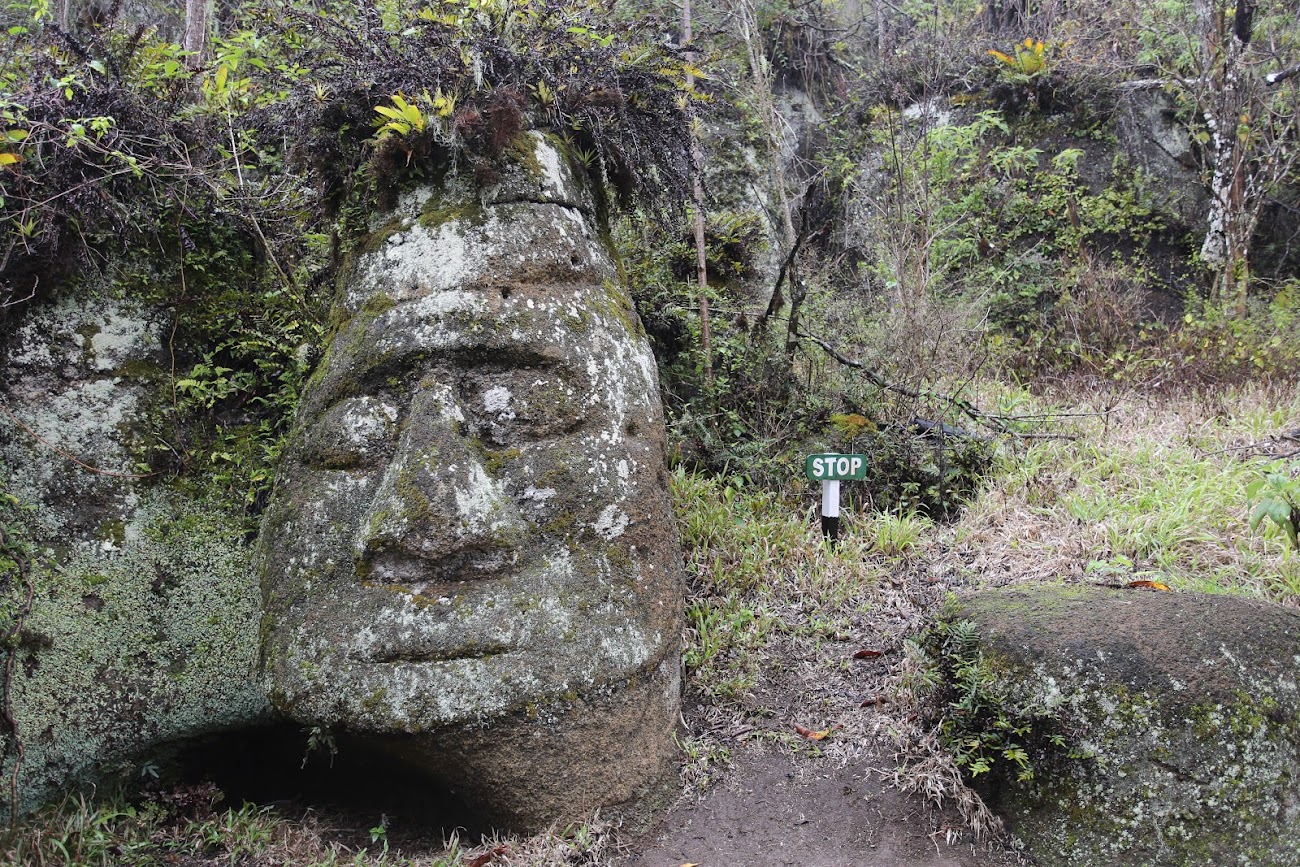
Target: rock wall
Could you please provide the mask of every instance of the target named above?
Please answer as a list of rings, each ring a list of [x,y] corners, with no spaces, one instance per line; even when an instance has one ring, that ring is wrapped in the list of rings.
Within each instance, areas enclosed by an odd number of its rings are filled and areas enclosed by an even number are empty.
[[[10,538],[27,537],[42,553],[33,559],[30,575],[35,593],[30,613],[16,624],[26,590],[12,571],[4,589],[3,629],[16,631],[9,700],[23,755],[17,774],[20,808],[28,809],[72,782],[98,782],[119,772],[135,780],[161,745],[266,720],[270,710],[252,674],[256,659],[259,600],[241,520],[218,505],[183,495],[155,478],[137,478],[148,406],[164,371],[164,318],[156,312],[106,297],[84,296],[29,310],[8,337],[0,383],[0,462]],[[3,733],[5,781],[13,776],[19,753],[12,732]],[[7,806],[9,786],[0,786],[0,802]]]

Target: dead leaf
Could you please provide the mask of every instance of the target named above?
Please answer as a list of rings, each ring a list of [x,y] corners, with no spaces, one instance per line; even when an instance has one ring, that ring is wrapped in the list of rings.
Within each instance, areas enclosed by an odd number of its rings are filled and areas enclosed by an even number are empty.
[[[817,741],[823,740],[831,734],[835,727],[830,728],[823,730],[813,730],[795,723],[794,728],[796,732],[805,738],[810,740]]]
[[[884,651],[867,648],[861,648],[853,654],[853,659],[867,659],[876,658],[884,655]]]
[[[886,700],[885,696],[878,694],[874,695],[868,696],[861,702],[860,707],[865,708],[873,705],[878,706],[884,704]]]
[[[487,851],[464,862],[462,867],[482,867],[500,856],[507,854],[509,850],[505,845],[499,845]]]
[[[679,866],[681,867],[699,867],[698,863],[691,862],[689,863],[685,863]]]
[[[1159,591],[1172,592],[1171,588],[1167,585],[1161,582],[1152,580],[1135,580],[1129,582],[1124,586],[1129,589],[1150,589]]]

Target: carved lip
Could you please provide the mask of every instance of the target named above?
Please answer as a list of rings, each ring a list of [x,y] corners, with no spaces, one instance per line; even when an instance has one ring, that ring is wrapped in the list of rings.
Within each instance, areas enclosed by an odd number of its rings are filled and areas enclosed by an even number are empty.
[[[362,583],[372,593],[387,596],[391,604],[406,610],[415,621],[408,625],[386,622],[381,629],[390,634],[365,647],[356,647],[346,655],[361,664],[396,665],[492,659],[526,650],[508,624],[491,618],[472,618],[481,624],[478,628],[460,622],[455,609],[462,604],[472,604],[480,593],[494,596],[501,592],[500,582],[532,572],[541,563],[541,556],[516,549],[487,546],[463,549],[431,558],[397,547],[375,552],[364,558],[367,576]]]
[[[371,554],[359,561],[359,568],[372,583],[405,585],[421,595],[434,595],[423,589],[441,585],[451,589],[460,584],[505,577],[522,567],[518,552],[498,548],[470,549],[430,557],[397,548],[391,548]]]
[[[447,662],[477,659],[489,659],[507,654],[516,649],[510,645],[499,642],[470,642],[453,649],[443,650],[429,648],[424,650],[418,646],[381,648],[363,657],[352,657],[360,661],[375,664],[387,664]]]
[[[516,555],[511,555],[508,562],[496,552],[462,552],[456,556],[426,559],[399,550],[385,552],[370,558],[370,576],[361,583],[368,591],[389,598],[389,604],[405,611],[416,620],[414,624],[386,623],[380,629],[389,634],[365,648],[357,648],[348,653],[349,658],[364,664],[410,664],[492,659],[521,649],[514,644],[491,635],[492,627],[475,629],[468,624],[457,623],[456,606],[463,603],[461,598],[491,583],[504,580],[523,568]],[[431,629],[422,635],[421,622]]]

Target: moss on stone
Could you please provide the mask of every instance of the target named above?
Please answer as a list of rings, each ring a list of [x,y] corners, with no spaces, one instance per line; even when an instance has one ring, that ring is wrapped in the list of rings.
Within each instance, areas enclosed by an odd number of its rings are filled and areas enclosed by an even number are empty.
[[[375,253],[380,251],[392,236],[406,227],[402,219],[398,218],[393,218],[379,228],[371,232],[359,241],[356,248],[362,255]]]
[[[84,549],[56,569],[33,575],[40,591],[26,628],[49,639],[27,650],[31,663],[13,685],[14,712],[26,754],[19,773],[21,806],[30,808],[70,780],[94,781],[105,765],[130,761],[160,742],[257,722],[270,713],[253,675],[258,653],[259,594],[251,571],[242,518],[211,502],[189,503],[166,491],[147,492],[129,524],[112,529],[119,551]],[[85,587],[94,587],[96,604],[86,605]],[[3,771],[13,773],[12,753]]]
[[[421,208],[418,223],[427,229],[434,230],[443,225],[454,222],[460,223],[464,228],[480,226],[486,222],[488,213],[481,203],[474,199],[450,200],[435,195],[430,197]]]
[[[985,791],[1040,864],[1049,865],[1151,865],[1213,864],[1284,865],[1300,863],[1300,841],[1282,830],[1295,820],[1295,769],[1300,760],[1300,713],[1291,666],[1278,663],[1281,648],[1294,646],[1296,623],[1292,615],[1237,600],[1121,594],[1115,596],[1087,587],[1047,588],[1034,592],[990,591],[965,608],[982,623],[985,652],[1003,659],[1000,676],[1015,695],[1055,695],[1062,726],[1078,735],[1099,758],[1093,763],[1067,762],[1049,753],[1038,759],[1039,773],[1025,784],[1003,777]],[[1127,630],[1142,629],[1145,640],[1137,645]],[[1230,637],[1232,652],[1220,652]]]
[[[518,458],[521,453],[520,449],[514,447],[502,450],[483,450],[483,469],[489,476],[494,478],[499,477],[504,466],[509,462]]]
[[[519,166],[531,180],[540,181],[545,177],[545,172],[536,153],[537,144],[532,133],[526,132],[521,132],[512,139],[506,150],[506,156],[514,164]]]

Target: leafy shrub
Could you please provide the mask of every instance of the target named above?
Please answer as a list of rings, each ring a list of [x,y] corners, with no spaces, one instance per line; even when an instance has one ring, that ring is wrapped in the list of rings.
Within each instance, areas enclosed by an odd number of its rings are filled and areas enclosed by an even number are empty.
[[[1252,530],[1257,529],[1266,517],[1285,533],[1295,551],[1300,552],[1300,537],[1297,532],[1300,527],[1300,482],[1287,473],[1275,468],[1252,483],[1247,490],[1247,497],[1256,503],[1249,522]]]
[[[1246,315],[1238,315],[1231,305],[1222,305],[1200,298],[1188,300],[1181,326],[1166,340],[1171,362],[1184,376],[1191,375],[1203,383],[1218,383],[1262,377],[1292,378],[1300,368],[1300,281],[1289,281],[1270,300],[1250,299]]]

